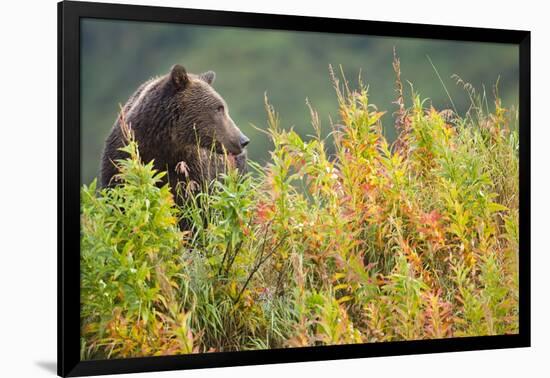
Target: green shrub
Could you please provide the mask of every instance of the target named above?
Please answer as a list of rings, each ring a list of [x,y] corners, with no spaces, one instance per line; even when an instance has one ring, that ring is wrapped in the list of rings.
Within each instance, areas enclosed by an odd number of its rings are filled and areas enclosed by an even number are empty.
[[[181,311],[177,293],[181,274],[182,235],[177,225],[178,211],[175,206],[168,186],[156,187],[164,173],[156,173],[151,163],[144,165],[140,160],[136,143],[132,139],[124,149],[129,155],[129,159],[119,161],[121,185],[97,192],[95,180],[89,187],[83,187],[81,193],[81,309],[83,348],[83,357],[131,356],[170,353],[174,350],[192,352],[192,336],[188,335],[186,314]]]

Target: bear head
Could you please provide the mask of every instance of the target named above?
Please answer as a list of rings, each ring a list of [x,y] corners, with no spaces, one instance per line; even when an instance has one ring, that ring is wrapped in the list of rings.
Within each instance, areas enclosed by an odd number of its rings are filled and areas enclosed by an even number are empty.
[[[182,65],[174,65],[171,69],[169,74],[165,76],[165,89],[169,94],[169,100],[167,105],[170,109],[171,117],[171,137],[174,148],[196,146],[221,154],[226,154],[231,157],[235,157],[243,153],[250,140],[236,125],[230,116],[227,104],[212,86],[215,79],[215,73],[210,71],[197,75],[188,73]]]

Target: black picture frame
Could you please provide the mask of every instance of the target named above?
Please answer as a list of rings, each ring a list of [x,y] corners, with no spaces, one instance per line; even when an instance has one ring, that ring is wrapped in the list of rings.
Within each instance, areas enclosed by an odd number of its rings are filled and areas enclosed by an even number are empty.
[[[324,360],[507,348],[529,347],[531,338],[530,279],[530,31],[524,31],[370,21],[204,10],[82,2],[63,1],[58,4],[58,375],[63,376],[76,376],[140,372]],[[91,18],[242,27],[253,28],[421,38],[515,44],[519,47],[520,80],[519,84],[520,128],[520,204],[519,223],[520,229],[519,278],[519,334],[364,344],[263,350],[123,359],[80,361],[80,292],[79,288],[80,212],[80,71],[80,18]]]

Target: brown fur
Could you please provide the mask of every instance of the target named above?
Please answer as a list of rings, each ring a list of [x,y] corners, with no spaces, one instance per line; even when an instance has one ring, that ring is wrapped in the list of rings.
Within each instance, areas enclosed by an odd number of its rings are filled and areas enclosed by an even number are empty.
[[[206,182],[214,179],[230,165],[234,164],[243,173],[246,168],[246,146],[249,140],[238,128],[229,115],[227,105],[223,99],[212,87],[215,76],[214,72],[209,71],[200,75],[188,74],[182,66],[176,64],[168,74],[143,83],[129,99],[122,109],[126,121],[134,132],[143,162],[154,160],[154,165],[157,170],[168,172],[167,178],[175,195],[179,183],[189,188],[189,182],[196,188],[202,188]],[[126,153],[119,150],[125,142],[118,118],[106,140],[101,165],[100,183],[104,187],[116,184],[114,178],[117,173],[116,160],[127,158]]]

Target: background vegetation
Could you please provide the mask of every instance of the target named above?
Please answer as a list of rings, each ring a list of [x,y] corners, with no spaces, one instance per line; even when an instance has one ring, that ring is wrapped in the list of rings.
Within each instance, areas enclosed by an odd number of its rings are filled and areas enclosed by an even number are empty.
[[[325,137],[330,131],[329,117],[338,119],[338,112],[327,75],[328,65],[343,65],[349,77],[355,81],[360,70],[365,81],[369,83],[372,103],[383,104],[387,111],[385,125],[391,125],[393,93],[392,48],[396,46],[402,59],[407,63],[403,68],[403,81],[411,80],[419,92],[427,94],[438,109],[453,108],[427,57],[429,56],[438,70],[460,114],[464,114],[470,103],[468,96],[450,77],[455,72],[481,90],[484,83],[489,91],[500,75],[501,98],[507,104],[517,104],[518,90],[518,49],[510,45],[363,36],[199,26],[86,19],[81,23],[81,73],[82,184],[89,184],[97,174],[104,141],[116,118],[119,108],[141,83],[153,76],[166,73],[173,64],[181,63],[191,72],[216,71],[218,75],[215,87],[228,102],[233,119],[250,138],[249,155],[253,160],[263,164],[270,159],[269,152],[273,146],[268,137],[250,125],[266,128],[263,106],[263,94],[267,91],[270,99],[280,112],[285,126],[294,125],[296,131],[303,139],[311,131],[304,119],[309,114],[304,102],[307,97],[319,112],[322,121],[321,134]],[[385,132],[388,140],[393,141],[396,134],[390,126]],[[326,146],[333,153],[332,142]]]
[[[153,171],[151,163],[139,161],[139,149],[129,133],[128,159],[119,161],[122,186],[97,192],[95,182],[82,188],[81,296],[82,358],[88,359],[390,341],[514,333],[518,331],[518,150],[517,113],[503,107],[498,96],[493,100],[456,78],[471,103],[463,114],[438,110],[405,83],[405,94],[398,60],[394,60],[396,114],[385,118],[397,137],[390,145],[382,127],[383,113],[371,104],[369,92],[361,83],[356,91],[331,71],[338,113],[331,128],[333,139],[325,140],[318,112],[309,108],[309,137],[302,138],[266,101],[268,128],[266,133],[273,146],[267,164],[250,163],[256,171],[243,177],[232,172],[210,185],[209,190],[193,194],[182,209],[175,206],[168,187],[155,185],[164,173]],[[181,217],[194,226],[191,232],[181,232],[176,225]]]

